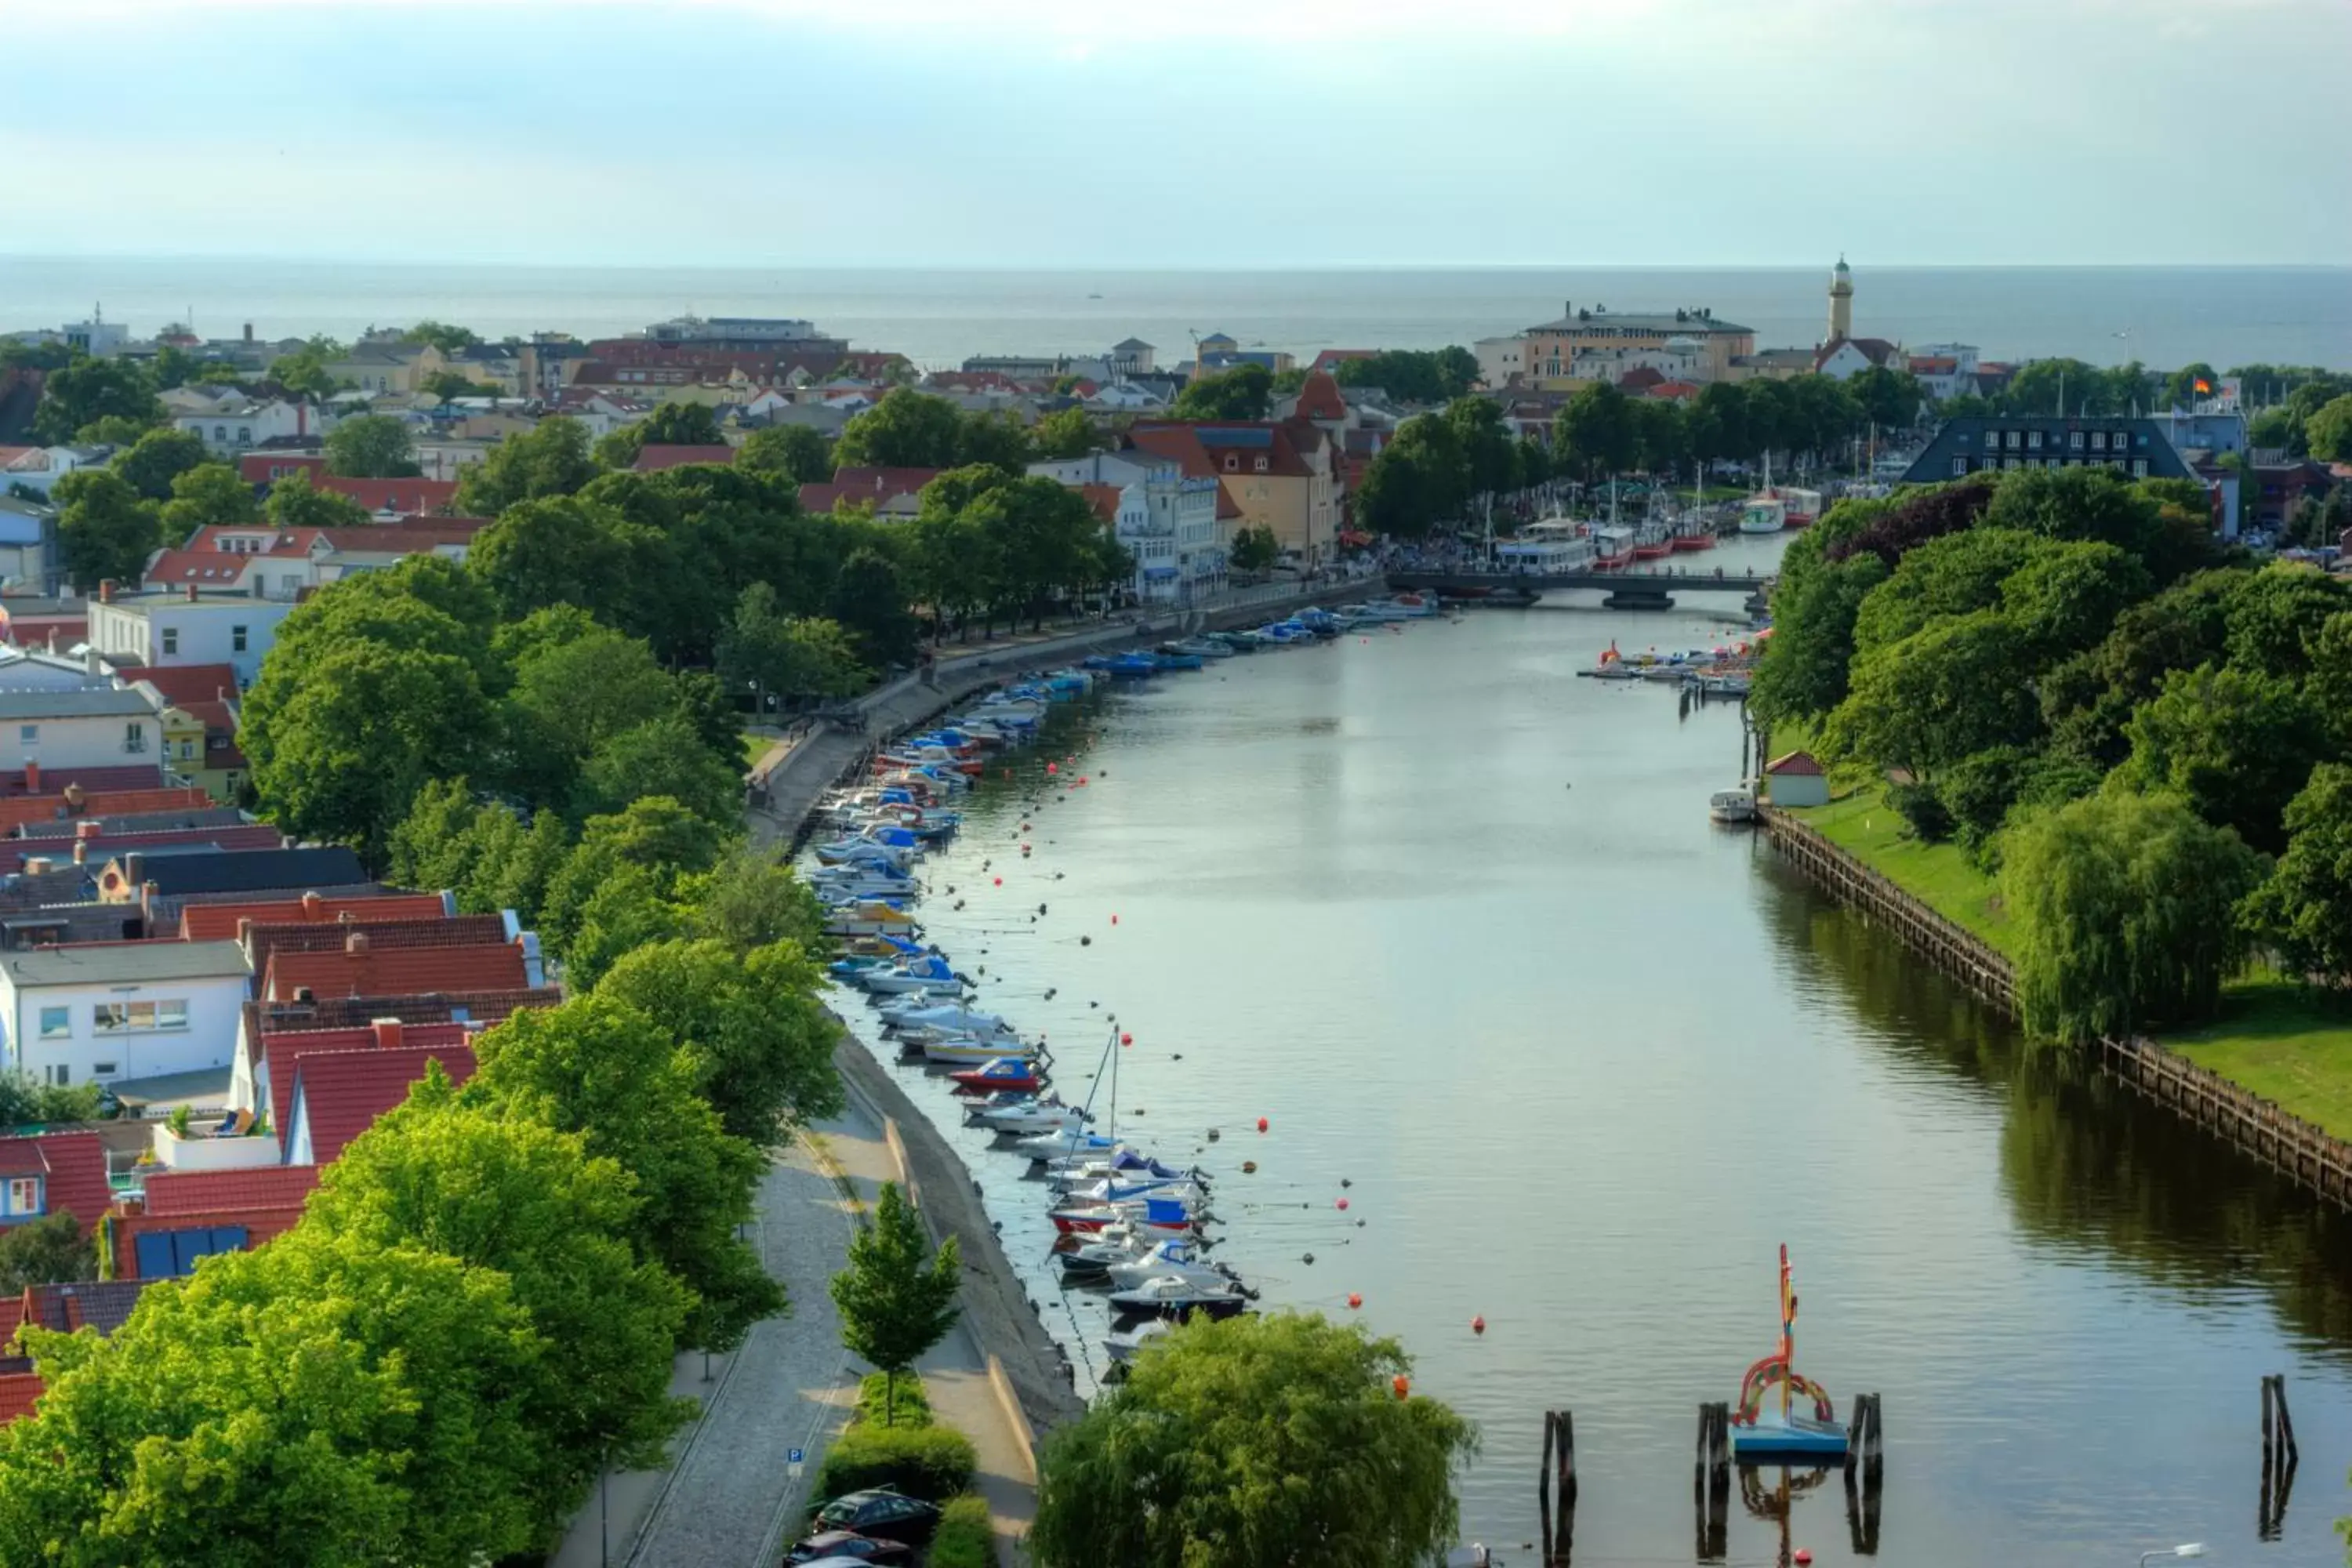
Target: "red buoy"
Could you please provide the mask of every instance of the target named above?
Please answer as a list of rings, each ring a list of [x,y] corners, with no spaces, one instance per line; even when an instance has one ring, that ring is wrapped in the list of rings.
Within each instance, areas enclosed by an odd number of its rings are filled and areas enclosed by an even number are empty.
[[[1119,921],[1119,917],[1115,913],[1110,916],[1110,924],[1114,926],[1118,925]]]
[[[1349,1200],[1346,1197],[1342,1196],[1336,1201],[1336,1208],[1344,1213],[1349,1206]]]
[[[1482,1335],[1486,1331],[1486,1324],[1483,1315],[1479,1315],[1473,1318],[1471,1324],[1474,1333]]]
[[[1049,762],[1046,765],[1046,771],[1050,776],[1058,773],[1058,764]]]
[[[992,879],[994,887],[1003,887],[1003,878],[997,877]]]
[[[1809,1549],[1798,1548],[1792,1555],[1792,1562],[1800,1568],[1808,1568],[1814,1559]]]
[[[1132,1033],[1122,1032],[1120,1036],[1120,1042],[1122,1046],[1131,1046],[1133,1042]]]
[[[1360,1309],[1363,1300],[1360,1294],[1351,1292],[1348,1298],[1348,1304],[1351,1310]]]
[[[1269,1122],[1267,1118],[1261,1116],[1256,1122],[1257,1131],[1265,1134],[1269,1129]]]

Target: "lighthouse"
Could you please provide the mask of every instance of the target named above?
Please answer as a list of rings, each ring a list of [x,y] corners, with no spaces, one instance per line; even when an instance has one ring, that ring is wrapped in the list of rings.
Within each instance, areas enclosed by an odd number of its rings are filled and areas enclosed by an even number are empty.
[[[1829,290],[1829,321],[1828,342],[1832,344],[1849,338],[1851,334],[1853,285],[1847,262],[1842,255],[1835,267]]]

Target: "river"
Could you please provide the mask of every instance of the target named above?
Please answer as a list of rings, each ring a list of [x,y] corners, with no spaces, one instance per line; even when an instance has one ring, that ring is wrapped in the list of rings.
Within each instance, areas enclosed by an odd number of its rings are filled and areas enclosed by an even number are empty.
[[[929,865],[928,935],[982,982],[985,1003],[1052,1038],[1065,1095],[1083,1099],[1112,1012],[1136,1042],[1120,1056],[1119,1130],[1215,1173],[1223,1257],[1279,1305],[1359,1318],[1418,1357],[1414,1384],[1477,1420],[1486,1446],[1462,1488],[1465,1534],[1531,1562],[1543,1409],[1574,1411],[1581,1485],[1576,1560],[1616,1563],[1692,1560],[1691,1457],[1697,1405],[1727,1399],[1776,1335],[1776,1247],[1790,1244],[1802,1300],[1795,1362],[1838,1399],[1880,1392],[1888,1437],[1880,1560],[1919,1565],[2128,1563],[2140,1551],[2200,1540],[2217,1562],[2336,1563],[2352,1429],[2352,1227],[2069,1063],[2027,1052],[2002,1022],[1794,877],[1756,836],[1710,826],[1704,803],[1738,767],[1737,712],[1717,705],[1680,718],[1672,689],[1576,679],[1604,646],[1683,647],[1718,640],[1723,623],[1697,606],[1650,616],[1603,613],[1571,595],[1560,607],[1487,612],[1303,650],[1272,651],[1113,692],[1065,719],[1059,778],[1034,753],[974,792],[963,837]],[[964,1152],[1057,1334],[1098,1370],[1100,1310],[1056,1293],[1042,1189],[957,1122],[943,1085],[911,1085]],[[2259,1376],[2286,1373],[2304,1460],[2281,1542],[2257,1545]],[[1824,1564],[1853,1560],[1837,1482],[1796,1502],[1792,1539]],[[1733,1495],[1728,1560],[1770,1562],[1780,1534]],[[1741,541],[1703,560],[1738,565],[1774,545]]]

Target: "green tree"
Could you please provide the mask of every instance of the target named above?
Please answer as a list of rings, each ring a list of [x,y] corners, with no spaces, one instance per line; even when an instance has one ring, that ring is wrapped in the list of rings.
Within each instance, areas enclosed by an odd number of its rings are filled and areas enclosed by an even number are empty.
[[[1692,407],[1689,423],[1694,452],[1702,462],[1747,460],[1756,455],[1760,448],[1749,428],[1748,383],[1712,382],[1703,386]],[[1562,443],[1556,431],[1552,446],[1556,455],[1562,452]]]
[[[2234,829],[2239,839],[2261,850],[2276,851],[2284,845],[2284,815],[2329,747],[2323,717],[2293,681],[2238,668],[2203,667],[2167,677],[2159,696],[2141,707],[2126,727],[2133,751],[2117,773],[2119,781],[2143,792],[2176,795],[2210,822]]]
[[[309,472],[297,472],[272,483],[263,510],[271,525],[283,531],[341,527],[364,527],[374,521],[370,511],[358,500],[336,491],[314,488]]]
[[[719,650],[719,667],[724,679],[753,690],[763,705],[769,698],[837,698],[849,695],[864,684],[867,675],[846,632],[834,620],[787,616],[777,606],[774,590],[762,582],[745,588],[734,616],[721,636]]]
[[[2012,530],[1979,528],[1931,539],[1903,554],[1892,575],[1869,594],[1859,608],[1853,629],[1857,655],[1869,655],[1918,631],[1938,617],[1962,615],[2000,605],[2007,580],[2040,551],[2055,547]]]
[[[1613,384],[1598,381],[1580,388],[1561,408],[1554,426],[1554,448],[1564,453],[1567,461],[1589,482],[1629,468],[1636,454],[1636,437],[1627,399]]]
[[[478,382],[461,372],[451,370],[435,371],[422,379],[419,390],[445,404],[462,398],[496,397],[500,395],[500,388]]]
[[[511,787],[537,808],[572,808],[575,820],[615,809],[651,789],[633,789],[620,799],[578,810],[574,798],[589,759],[622,735],[659,719],[677,720],[691,752],[708,754],[686,721],[678,684],[656,661],[647,643],[582,619],[568,607],[536,612],[504,645],[514,647],[513,683],[504,703]],[[730,800],[738,792],[730,777],[724,791]]]
[[[583,761],[571,797],[571,814],[581,818],[616,812],[643,795],[668,796],[715,824],[727,825],[740,819],[744,793],[740,748],[732,759],[713,753],[684,711],[664,713],[601,742]]]
[[[736,463],[739,468],[778,474],[797,483],[821,483],[830,479],[835,468],[832,445],[821,433],[806,426],[782,425],[754,431],[738,450]]]
[[[859,548],[847,558],[835,582],[827,607],[828,616],[850,636],[858,661],[874,669],[908,662],[913,658],[919,639],[916,621],[908,610],[908,595],[897,568],[887,557],[872,548]]]
[[[69,1123],[97,1120],[100,1090],[95,1082],[64,1087],[39,1082],[24,1072],[0,1069],[0,1130]]]
[[[730,1350],[756,1321],[782,1309],[783,1293],[737,1232],[752,1219],[751,1192],[766,1163],[755,1146],[725,1134],[717,1112],[696,1090],[693,1064],[680,1058],[670,1036],[654,1018],[618,999],[592,993],[554,1008],[520,1011],[479,1038],[477,1084],[483,1097],[509,1114],[580,1136],[588,1155],[612,1160],[635,1175],[641,1205],[631,1235],[641,1257],[659,1262],[694,1293],[680,1336],[680,1347]]]
[[[849,419],[835,444],[833,458],[837,468],[864,467],[951,468],[958,462],[964,434],[961,417],[952,402],[900,386],[890,391],[873,407]]]
[[[459,511],[467,516],[497,517],[521,501],[572,495],[596,477],[598,469],[591,454],[587,427],[576,419],[557,415],[541,420],[533,429],[507,437],[493,446],[483,460],[462,468],[455,501]]]
[[[1460,456],[1466,495],[1500,492],[1516,488],[1517,466],[1514,446],[1499,405],[1486,397],[1471,395],[1458,398],[1447,405],[1442,417],[1452,431]]]
[[[2352,765],[2330,761],[2318,765],[2285,811],[2286,847],[2268,879],[2248,900],[2247,915],[2253,927],[2288,972],[2335,989],[2352,984]]]
[[[61,506],[58,527],[60,558],[68,579],[80,593],[92,593],[103,580],[134,584],[142,577],[148,560],[162,543],[162,527],[157,510],[120,477],[106,469],[84,468],[67,473],[55,486],[52,498]]]
[[[1008,411],[966,414],[960,422],[955,461],[960,465],[983,464],[1017,473],[1037,456],[1034,441],[1028,428]]]
[[[511,503],[478,536],[468,556],[468,568],[495,598],[503,615],[516,620],[557,605],[572,605],[620,623],[629,596],[645,591],[646,584],[631,566],[657,552],[656,535],[629,523],[618,510],[571,495],[554,495]]]
[[[1367,473],[1355,507],[1357,521],[1373,532],[1404,538],[1424,537],[1439,521],[1457,517],[1469,498],[1470,470],[1457,425],[1446,417],[1424,415],[1407,420],[1375,458]]]
[[[160,503],[172,498],[173,481],[181,475],[210,460],[203,441],[192,433],[163,426],[146,433],[126,451],[118,455],[110,468],[145,500]]]
[[[2321,461],[2352,463],[2352,393],[2336,397],[2321,406],[2303,422],[2303,433],[2310,456]]]
[[[315,341],[302,349],[272,360],[267,376],[291,396],[321,400],[336,390],[337,381],[327,367],[332,359],[340,357],[340,347],[321,344]]]
[[[2004,401],[2007,412],[2023,415],[2102,416],[2129,412],[2116,405],[2113,395],[2116,383],[2106,371],[2076,359],[2061,357],[2034,361],[2020,368],[2007,387]]]
[[[1466,349],[1455,345],[1435,352],[1388,350],[1339,363],[1332,374],[1340,385],[1377,388],[1401,403],[1433,406],[1446,404],[1469,393],[1480,381],[1476,360]]]
[[[588,904],[600,888],[621,878],[631,868],[647,874],[652,895],[667,901],[676,897],[682,880],[710,870],[732,848],[731,835],[674,799],[641,795],[618,813],[590,818],[583,826],[577,842],[547,882],[541,922],[559,952],[565,951],[582,928]]]
[[[1032,432],[1036,455],[1042,458],[1070,459],[1087,456],[1103,444],[1103,438],[1084,408],[1074,405],[1044,416]]]
[[[1831,716],[1825,740],[1834,753],[1862,757],[1880,768],[1902,767],[1927,783],[1937,770],[1994,745],[2028,743],[2038,735],[2042,717],[2032,685],[2031,648],[2013,623],[1995,610],[1937,618],[1921,630],[1853,661],[1851,695]]]
[[[1873,364],[1851,378],[1845,385],[1865,420],[1883,428],[1893,430],[1908,429],[1916,423],[1926,396],[1918,381],[1907,373]]]
[[[324,444],[327,471],[341,478],[412,478],[422,472],[415,459],[414,436],[406,421],[390,415],[362,415],[342,418],[327,435]]]
[[[693,936],[719,941],[739,954],[779,942],[792,942],[809,953],[829,951],[832,942],[824,934],[824,912],[811,889],[776,853],[742,848],[709,872],[681,879],[678,891],[691,907],[690,929]]]
[[[2001,879],[2004,899],[2022,931],[2015,972],[2021,1012],[2030,1033],[2068,1043],[2199,1021],[2217,1006],[2222,982],[2242,964],[2245,944],[2236,906],[2262,878],[2262,860],[2229,830],[2211,826],[2176,797],[2111,793],[2084,798],[2031,817],[2005,836]]]
[[[104,420],[119,419],[142,431],[163,423],[165,415],[145,367],[131,360],[79,357],[47,375],[33,425],[34,437],[43,445],[61,445],[81,437],[81,433]]]
[[[2033,647],[2037,660],[2045,661],[2092,648],[2109,634],[2124,610],[2149,595],[2150,576],[2137,560],[2115,545],[2084,541],[2035,550],[2001,585],[2002,605],[2010,620]]]
[[[1258,526],[1241,529],[1234,535],[1229,553],[1229,563],[1234,570],[1247,573],[1260,572],[1269,569],[1280,557],[1280,545],[1270,527]]]
[[[2163,396],[2168,405],[2174,408],[2189,408],[2218,388],[2221,377],[2209,363],[2200,361],[2182,367],[2164,379]]]
[[[1849,694],[1849,671],[1853,657],[1856,616],[1864,601],[1888,575],[1886,563],[1875,553],[1863,552],[1836,563],[1812,563],[1801,574],[1792,560],[1810,542],[1801,536],[1783,557],[1783,575],[1773,595],[1773,634],[1755,674],[1751,704],[1759,714],[1776,721],[1814,719],[1835,709]]]
[[[1172,418],[1193,422],[1264,420],[1269,416],[1272,395],[1272,373],[1263,364],[1246,363],[1219,373],[1198,376],[1183,388],[1171,409]]]
[[[781,1142],[793,1127],[839,1112],[844,1094],[831,1058],[842,1029],[818,998],[822,973],[798,942],[785,940],[743,952],[720,939],[674,940],[640,948],[621,958],[598,982],[597,992],[629,1005],[659,1022],[688,1062],[696,1089],[717,1110],[727,1133],[764,1147]]]
[[[2045,672],[2040,687],[2043,710],[2059,751],[2103,771],[2121,762],[2130,748],[2123,729],[2140,704],[2156,698],[2168,674],[2226,659],[2227,607],[2242,571],[2211,570],[2186,578],[2160,594],[2124,610],[2101,645]]]
[[[848,1268],[834,1277],[829,1289],[843,1322],[843,1344],[887,1375],[885,1410],[895,1416],[895,1380],[944,1337],[959,1317],[960,1257],[956,1237],[950,1236],[932,1252],[922,1221],[894,1183],[883,1184],[871,1221],[850,1240]]]
[[[97,1257],[95,1241],[83,1234],[82,1220],[68,1210],[58,1210],[0,1231],[0,1294],[16,1297],[33,1285],[88,1280],[96,1278]]]
[[[2229,662],[2242,669],[2298,679],[2311,669],[2311,645],[2330,617],[2352,609],[2352,584],[2339,581],[2310,565],[2280,561],[2257,573],[2241,574],[2233,583],[2226,609]]]
[[[174,544],[186,541],[200,528],[210,525],[254,524],[261,521],[262,508],[252,486],[227,464],[206,462],[180,473],[171,481],[169,500],[161,508],[162,537]]]
[[[1398,1343],[1311,1316],[1282,1315],[1184,1326],[1132,1363],[1129,1379],[1097,1400],[1085,1417],[1053,1433],[1040,1461],[1041,1483],[1030,1548],[1044,1568],[1116,1563],[1138,1568],[1272,1568],[1306,1562],[1344,1563],[1368,1568],[1420,1568],[1452,1545],[1459,1524],[1454,1474],[1478,1449],[1475,1428],[1444,1404],[1425,1396],[1398,1397],[1412,1364]]]
[[[467,328],[425,320],[402,332],[400,342],[412,344],[428,344],[448,356],[454,356],[465,349],[479,346],[483,340],[474,331]]]
[[[625,469],[633,467],[645,446],[718,446],[725,444],[724,435],[712,410],[705,405],[687,401],[664,404],[644,420],[613,432],[597,444],[593,455],[607,468]]]

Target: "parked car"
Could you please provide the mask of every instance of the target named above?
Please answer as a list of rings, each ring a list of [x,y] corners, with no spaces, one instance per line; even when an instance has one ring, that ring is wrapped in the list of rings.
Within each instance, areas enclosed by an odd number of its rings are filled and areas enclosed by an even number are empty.
[[[913,1562],[914,1549],[905,1542],[865,1536],[845,1530],[826,1530],[804,1539],[791,1549],[782,1561],[793,1568],[827,1568],[843,1563],[903,1566]]]
[[[819,1531],[845,1531],[916,1546],[928,1542],[936,1528],[940,1510],[932,1504],[908,1497],[887,1487],[848,1493],[824,1505],[814,1521]]]

